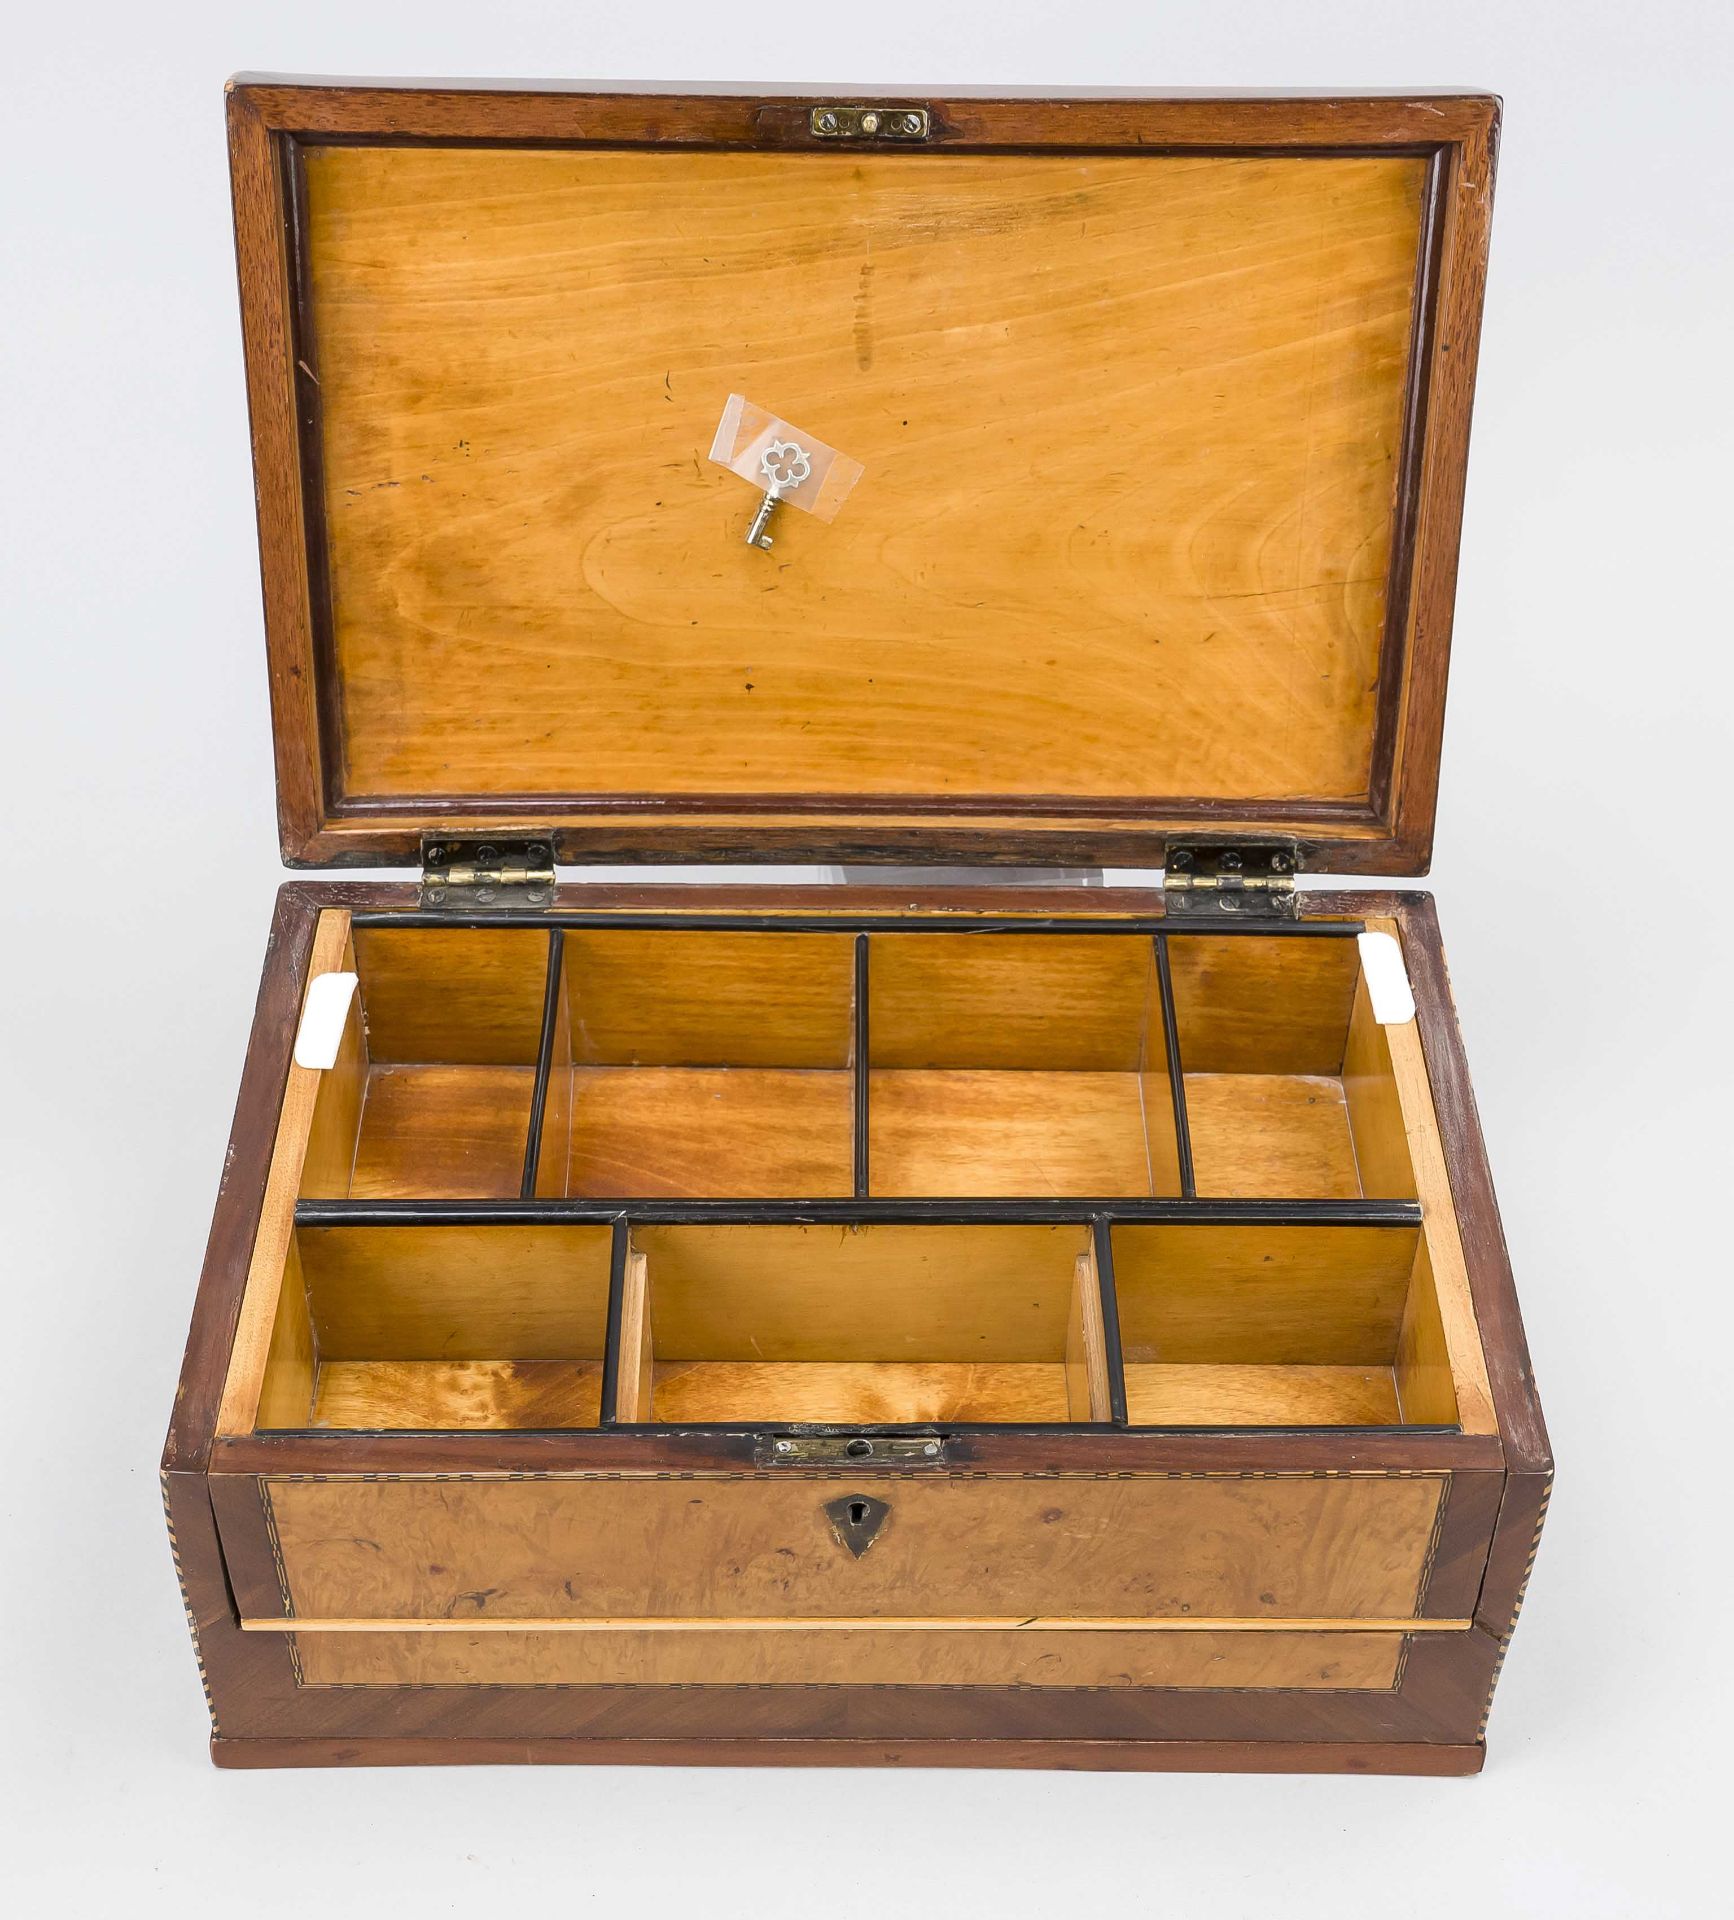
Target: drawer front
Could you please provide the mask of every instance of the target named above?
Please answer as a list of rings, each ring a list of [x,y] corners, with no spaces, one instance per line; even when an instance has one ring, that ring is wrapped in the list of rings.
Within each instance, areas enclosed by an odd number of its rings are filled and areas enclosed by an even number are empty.
[[[235,1537],[244,1508],[228,1499],[222,1523],[243,1616],[314,1623],[394,1621],[502,1625],[660,1621],[935,1621],[1014,1626],[1033,1621],[1162,1621],[1198,1629],[1204,1622],[1405,1621],[1421,1612],[1448,1475],[1142,1475],[1083,1477],[770,1475],[609,1478],[270,1478],[242,1483],[257,1534],[261,1501],[270,1559]]]
[[[306,1686],[378,1687],[721,1686],[813,1685],[826,1686],[1391,1690],[1397,1682],[1405,1636],[1399,1632],[1263,1630],[1177,1632],[1074,1629],[890,1631],[863,1626],[821,1630],[773,1628],[561,1631],[318,1631],[295,1634],[300,1680]]]

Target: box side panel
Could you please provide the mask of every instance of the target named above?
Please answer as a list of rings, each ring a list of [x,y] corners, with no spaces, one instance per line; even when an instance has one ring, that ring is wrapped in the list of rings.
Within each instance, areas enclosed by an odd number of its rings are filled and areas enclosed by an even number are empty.
[[[312,890],[291,885],[278,891],[253,1025],[184,1359],[161,1463],[164,1472],[198,1471],[207,1462],[264,1197],[319,905]]]

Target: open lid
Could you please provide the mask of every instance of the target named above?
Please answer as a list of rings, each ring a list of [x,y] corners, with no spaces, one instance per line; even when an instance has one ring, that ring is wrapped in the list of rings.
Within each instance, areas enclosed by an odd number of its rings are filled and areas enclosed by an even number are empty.
[[[319,85],[248,78],[230,89],[230,130],[285,859],[300,866],[416,862],[423,832],[552,831],[561,860],[814,859],[1162,864],[1169,839],[1293,839],[1310,870],[1424,873],[1430,848],[1498,113],[1489,96],[959,98],[713,96]],[[772,550],[744,541],[761,493],[708,456],[734,394],[797,425],[864,469],[834,518],[781,512]]]

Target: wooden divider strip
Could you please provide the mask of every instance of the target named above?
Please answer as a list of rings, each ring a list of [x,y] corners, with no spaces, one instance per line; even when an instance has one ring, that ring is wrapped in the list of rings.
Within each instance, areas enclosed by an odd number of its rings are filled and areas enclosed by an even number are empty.
[[[1384,1027],[1400,1104],[1456,1395],[1459,1429],[1468,1435],[1497,1433],[1488,1374],[1473,1304],[1459,1226],[1417,1021],[1412,1020]],[[1368,917],[1367,928],[1403,937],[1395,919]]]
[[[646,1255],[628,1245],[624,1271],[619,1332],[617,1417],[623,1424],[654,1421],[654,1358]]]
[[[1068,1321],[1066,1363],[1068,1415],[1075,1422],[1109,1422],[1112,1418],[1107,1365],[1106,1337],[1093,1247],[1079,1254],[1075,1263],[1073,1299]]]
[[[293,1228],[296,1202],[323,1071],[300,1067],[291,1059],[262,1203],[215,1429],[221,1435],[246,1434],[254,1428]],[[325,974],[341,970],[352,927],[348,910],[327,909],[320,912],[309,956],[306,985]]]

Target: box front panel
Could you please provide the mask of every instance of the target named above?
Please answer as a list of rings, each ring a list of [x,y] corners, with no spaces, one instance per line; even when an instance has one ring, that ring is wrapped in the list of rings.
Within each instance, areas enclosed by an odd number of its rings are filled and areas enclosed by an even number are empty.
[[[309,1632],[293,1636],[303,1686],[369,1688],[803,1686],[1257,1689],[1387,1692],[1399,1682],[1406,1636],[1399,1632],[1023,1630],[943,1628],[916,1632],[853,1627],[819,1630],[775,1628],[524,1632],[438,1631]]]
[[[226,1503],[225,1538],[243,1616],[314,1623],[390,1621],[450,1623],[700,1621],[963,1621],[984,1626],[1125,1620],[1195,1628],[1206,1622],[1404,1622],[1422,1615],[1449,1475],[1412,1475],[826,1476],[770,1475],[504,1479],[265,1478]]]

